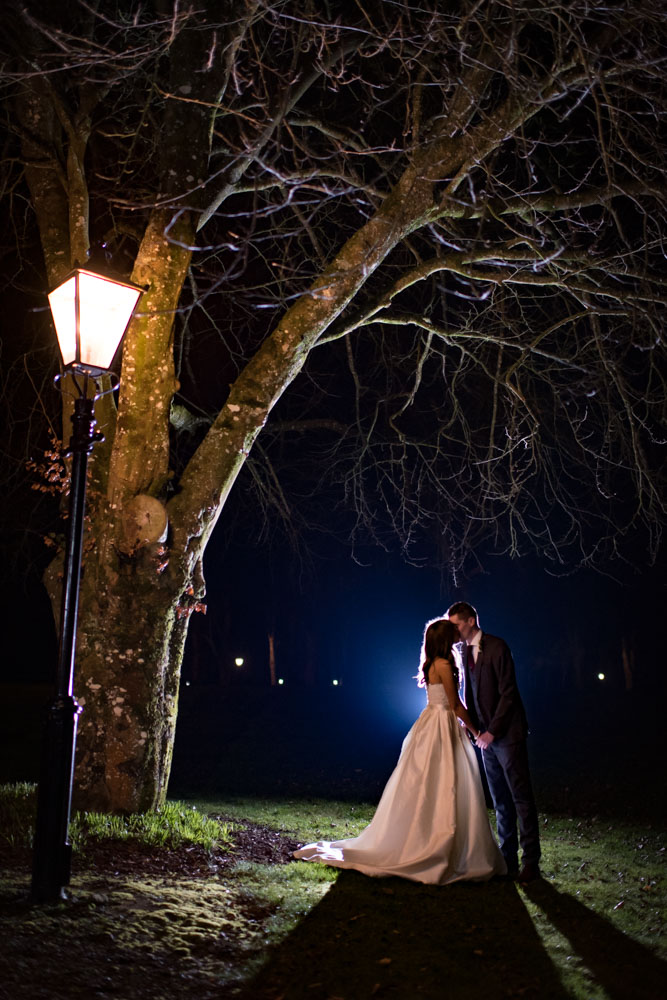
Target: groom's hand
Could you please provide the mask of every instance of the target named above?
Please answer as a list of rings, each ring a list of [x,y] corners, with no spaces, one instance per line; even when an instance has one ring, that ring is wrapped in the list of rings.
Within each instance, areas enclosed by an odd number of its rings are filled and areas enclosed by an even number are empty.
[[[481,749],[484,750],[494,741],[494,737],[492,733],[488,731],[480,733],[476,741],[476,746]]]

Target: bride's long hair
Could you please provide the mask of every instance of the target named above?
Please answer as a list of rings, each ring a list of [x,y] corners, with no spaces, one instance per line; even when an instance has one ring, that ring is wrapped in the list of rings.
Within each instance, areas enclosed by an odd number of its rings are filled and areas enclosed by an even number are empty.
[[[425,687],[428,683],[428,673],[431,665],[436,658],[442,658],[451,662],[454,674],[455,683],[458,684],[458,672],[452,656],[452,645],[459,640],[459,633],[455,625],[447,619],[434,619],[426,623],[422,647],[422,654],[421,671],[418,677],[418,683],[420,687]]]

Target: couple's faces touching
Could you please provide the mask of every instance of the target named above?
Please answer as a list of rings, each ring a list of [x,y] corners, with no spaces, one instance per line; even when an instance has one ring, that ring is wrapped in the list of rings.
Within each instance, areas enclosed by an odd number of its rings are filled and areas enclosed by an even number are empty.
[[[452,614],[449,619],[456,627],[459,633],[460,641],[467,641],[474,636],[478,629],[476,622],[474,617],[465,618],[460,615]]]

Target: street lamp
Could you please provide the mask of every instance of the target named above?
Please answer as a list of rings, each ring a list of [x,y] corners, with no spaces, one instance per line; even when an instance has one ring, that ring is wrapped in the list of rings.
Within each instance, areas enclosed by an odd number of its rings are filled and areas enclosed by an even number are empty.
[[[142,291],[139,287],[78,268],[48,295],[65,370],[54,379],[58,389],[69,392],[72,385],[74,398],[73,429],[67,454],[72,456],[68,527],[63,578],[58,661],[55,696],[48,708],[44,732],[37,805],[31,896],[37,903],[63,899],[63,887],[70,883],[71,847],[68,841],[77,723],[81,709],[73,695],[76,634],[85,506],[87,463],[95,443],[103,439],[101,433],[95,433],[94,404],[96,399],[117,387],[118,379],[112,376],[108,387],[103,390],[97,380],[102,375],[111,375],[109,369]],[[61,388],[61,381],[67,373],[70,377],[67,390]]]

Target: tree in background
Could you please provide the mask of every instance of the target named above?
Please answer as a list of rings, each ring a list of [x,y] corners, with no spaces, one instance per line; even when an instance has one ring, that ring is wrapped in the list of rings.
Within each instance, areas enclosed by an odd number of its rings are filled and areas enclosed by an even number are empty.
[[[430,550],[456,575],[486,547],[516,555],[537,549],[556,567],[601,563],[638,549],[655,556],[665,513],[659,485],[659,423],[665,400],[660,333],[664,304],[665,148],[659,132],[665,77],[664,23],[650,2],[560,2],[360,3],[342,13],[337,4],[219,0],[94,3],[66,0],[54,8],[29,0],[5,5],[1,74],[7,130],[3,163],[6,216],[24,262],[20,280],[36,289],[34,246],[37,236],[49,287],[60,281],[73,265],[106,258],[118,273],[148,288],[124,343],[120,392],[98,403],[96,415],[107,441],[93,453],[88,532],[79,621],[77,696],[84,705],[76,770],[79,803],[99,809],[140,811],[163,802],[170,769],[181,659],[190,615],[204,602],[203,551],[240,475],[243,499],[297,533],[301,522],[319,527],[339,504],[352,541],[399,542],[407,558],[420,562]],[[53,600],[57,600],[59,559],[45,575]]]

